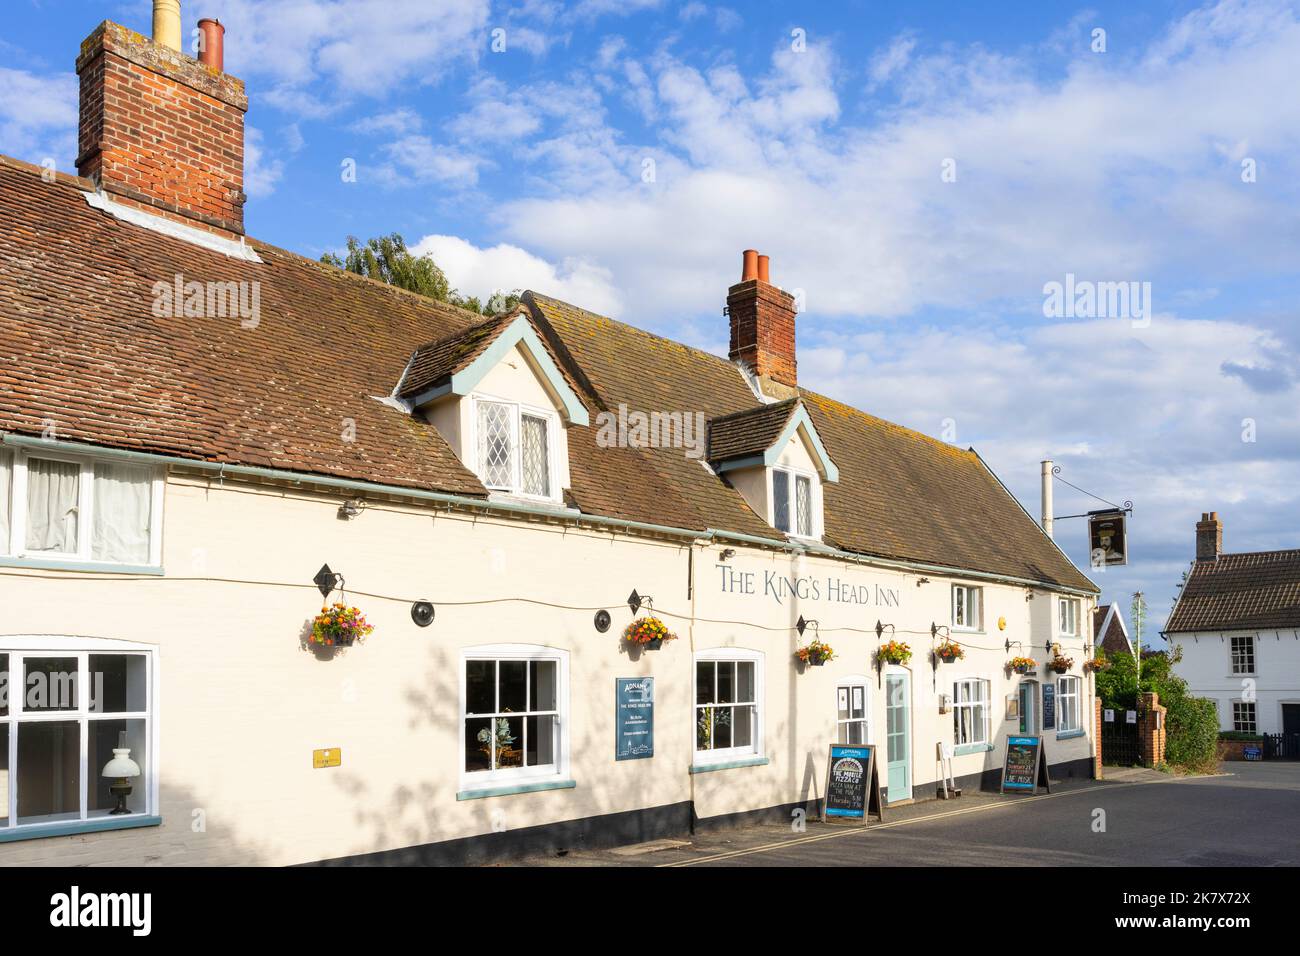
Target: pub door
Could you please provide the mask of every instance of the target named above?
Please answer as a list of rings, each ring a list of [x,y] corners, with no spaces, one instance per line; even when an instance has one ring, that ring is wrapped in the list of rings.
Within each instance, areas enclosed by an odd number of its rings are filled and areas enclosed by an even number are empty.
[[[910,705],[909,676],[905,673],[892,673],[885,676],[886,706],[887,792],[887,798],[891,803],[912,798],[910,731]]]

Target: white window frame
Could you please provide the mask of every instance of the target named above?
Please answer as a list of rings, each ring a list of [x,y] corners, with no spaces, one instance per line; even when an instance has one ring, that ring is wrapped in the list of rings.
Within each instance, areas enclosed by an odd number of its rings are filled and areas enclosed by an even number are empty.
[[[1257,701],[1247,701],[1236,699],[1231,701],[1232,707],[1232,732],[1255,734],[1259,734],[1259,715]],[[1250,730],[1239,727],[1239,718],[1238,711],[1239,707],[1243,709],[1250,708],[1251,715],[1250,722],[1253,726]]]
[[[761,651],[735,647],[722,647],[698,651],[693,655],[691,681],[691,721],[690,732],[693,766],[700,767],[742,759],[765,756],[764,730],[765,726],[765,655]],[[754,710],[755,714],[752,745],[747,747],[734,747],[704,751],[696,749],[697,729],[700,708],[708,706],[730,706],[726,704],[710,705],[698,705],[698,664],[706,662],[752,662],[754,666]]]
[[[954,583],[952,587],[951,598],[951,630],[972,633],[978,633],[983,632],[984,610],[984,588],[976,585],[960,584]],[[974,626],[967,624],[959,624],[957,620],[958,596],[959,590],[966,595],[965,606],[967,617],[971,617],[971,603],[970,598],[972,594],[976,596],[977,604],[975,610],[976,623]]]
[[[467,647],[462,650],[460,660],[460,681],[458,735],[458,775],[462,792],[490,788],[506,784],[517,784],[564,780],[568,779],[570,764],[569,727],[569,651],[545,645],[513,644],[496,644]],[[502,661],[553,661],[557,662],[555,762],[552,767],[522,767],[466,772],[465,722],[469,719],[480,719],[483,715],[467,715],[468,699],[468,663],[473,660]]]
[[[954,748],[966,748],[989,747],[992,743],[992,690],[993,682],[987,677],[976,675],[962,675],[954,678],[952,684],[953,739]],[[982,703],[984,710],[984,718],[978,727],[983,740],[960,741],[960,710],[965,709],[973,710]],[[983,685],[984,695],[982,700],[961,701],[958,687],[963,684]],[[975,727],[973,719],[971,723]]]
[[[102,767],[89,767],[89,722],[93,720],[145,720],[148,749],[142,775],[133,782],[133,792],[145,794],[145,810],[133,812],[127,819],[155,818],[159,815],[160,743],[161,706],[159,653],[156,645],[113,639],[58,635],[0,637],[0,654],[8,655],[9,680],[8,693],[8,714],[0,718],[0,724],[8,724],[8,790],[7,825],[0,826],[0,834],[39,833],[49,827],[73,827],[113,818],[102,811],[90,817],[88,788],[91,781],[99,779]],[[77,709],[24,713],[26,694],[23,659],[31,657],[67,657],[77,659],[79,673],[88,673],[88,657],[102,654],[140,655],[146,658],[146,710],[141,712],[90,712],[90,680],[79,680],[77,687]],[[18,728],[22,723],[78,721],[80,742],[80,793],[79,816],[77,820],[18,823]]]
[[[55,450],[16,448],[12,450],[9,528],[9,541],[0,543],[0,559],[22,562],[49,562],[86,564],[105,568],[136,567],[118,562],[103,561],[93,557],[94,523],[94,469],[96,464],[140,464],[112,457]],[[77,517],[77,550],[69,552],[31,551],[27,550],[28,462],[32,458],[72,464],[79,466]],[[165,471],[163,467],[144,464],[151,472],[150,504],[149,555],[145,569],[160,569],[162,562],[162,530]]]
[[[475,393],[471,398],[469,428],[468,457],[472,463],[471,468],[490,491],[497,494],[526,500],[553,503],[562,501],[560,459],[561,443],[566,439],[559,416],[554,408],[545,408],[485,393]],[[487,487],[480,457],[479,430],[479,406],[484,403],[503,405],[510,408],[511,450],[511,484],[509,488]],[[522,462],[522,419],[524,415],[544,419],[547,430],[547,462],[549,495],[543,496],[525,493],[523,489]]]
[[[854,674],[836,681],[836,728],[835,741],[841,741],[841,729],[848,725],[863,724],[865,745],[871,745],[873,741],[874,724],[872,718],[870,686],[872,680],[863,675]],[[840,689],[848,692],[849,710],[852,714],[852,694],[855,689],[861,689],[863,701],[863,718],[839,718],[838,696]]]
[[[1058,734],[1076,733],[1083,730],[1082,710],[1082,680],[1076,676],[1062,676],[1057,679],[1056,701],[1057,713],[1057,725],[1056,730]],[[1067,700],[1073,700],[1073,721],[1067,726],[1066,718],[1069,711],[1066,705]]]
[[[1065,638],[1080,636],[1079,625],[1081,614],[1081,603],[1078,598],[1058,598],[1058,635]]]
[[[1253,675],[1257,674],[1257,662],[1258,643],[1254,634],[1247,635],[1234,635],[1229,637],[1228,641],[1230,660],[1231,676]],[[1238,640],[1246,642],[1249,655],[1249,669],[1245,669],[1244,665],[1239,665],[1238,660],[1239,656],[1236,649]]]
[[[786,465],[781,465],[768,468],[767,484],[768,498],[770,506],[769,524],[777,530],[793,538],[812,541],[821,539],[823,535],[823,516],[822,493],[820,477],[817,472]],[[791,526],[790,530],[782,530],[776,524],[777,504],[776,499],[775,472],[785,472],[788,476],[788,510]],[[810,498],[810,524],[809,533],[805,534],[798,533],[797,481],[800,477],[809,480]]]

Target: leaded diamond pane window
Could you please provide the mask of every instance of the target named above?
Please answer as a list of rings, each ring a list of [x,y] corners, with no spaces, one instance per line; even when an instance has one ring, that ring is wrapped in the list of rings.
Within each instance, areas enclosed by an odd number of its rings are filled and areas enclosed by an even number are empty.
[[[811,482],[809,478],[802,476],[796,476],[795,486],[796,490],[796,533],[803,536],[812,536],[812,501]]]
[[[487,487],[509,489],[513,483],[513,461],[511,433],[512,408],[508,404],[493,402],[478,402],[478,426],[479,452],[482,480]]]
[[[790,532],[789,483],[789,473],[779,470],[774,470],[772,474],[773,499],[774,507],[774,527],[783,532]]]
[[[542,418],[524,414],[521,419],[522,481],[522,489],[525,494],[550,497],[547,421]]]

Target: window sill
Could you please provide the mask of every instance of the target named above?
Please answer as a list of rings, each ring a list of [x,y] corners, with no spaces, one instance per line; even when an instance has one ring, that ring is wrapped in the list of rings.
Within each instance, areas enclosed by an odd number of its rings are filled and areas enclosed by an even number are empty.
[[[0,557],[0,568],[14,568],[44,570],[159,576],[164,574],[163,568],[158,566],[139,566],[75,560],[76,559],[55,559]]]
[[[1065,731],[1057,733],[1056,738],[1058,740],[1063,740],[1077,738],[1085,736],[1086,732],[1081,729],[1079,730]]]
[[[748,758],[693,765],[688,769],[691,774],[697,774],[723,770],[757,766],[764,766],[769,764],[770,760],[765,757],[757,756]]]
[[[521,783],[513,785],[489,786],[465,789],[458,792],[455,798],[459,801],[561,789],[571,789],[576,787],[576,782],[571,779],[557,780],[553,779]]]
[[[132,814],[118,817],[107,817],[47,824],[31,825],[5,829],[0,829],[0,843],[16,841],[74,835],[104,831],[161,826],[162,820],[161,816]]]
[[[960,756],[978,753],[991,752],[995,748],[990,744],[969,744],[958,746],[954,749],[954,756]]]

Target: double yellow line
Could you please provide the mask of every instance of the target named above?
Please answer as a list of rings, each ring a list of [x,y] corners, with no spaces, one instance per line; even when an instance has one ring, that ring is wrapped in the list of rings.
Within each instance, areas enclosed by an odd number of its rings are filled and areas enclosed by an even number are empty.
[[[1097,794],[1099,789],[1089,787],[1081,789],[1048,794],[1017,798],[1012,801],[1002,801],[935,814],[868,826],[854,827],[741,849],[700,858],[659,864],[658,868],[684,867],[725,860],[844,837],[859,835],[863,833],[944,819],[995,809],[1008,809],[1036,802],[1088,793]],[[1112,784],[1100,789],[1107,790],[1114,788],[1174,781],[1129,781]]]

